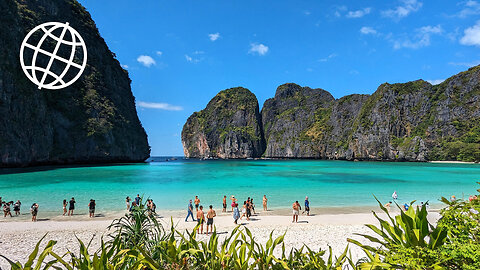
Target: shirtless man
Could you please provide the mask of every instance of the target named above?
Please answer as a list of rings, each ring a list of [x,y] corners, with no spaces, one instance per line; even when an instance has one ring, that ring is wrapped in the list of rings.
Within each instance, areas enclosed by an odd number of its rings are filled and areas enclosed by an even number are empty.
[[[267,211],[267,199],[265,194],[263,197],[263,207],[264,211]]]
[[[196,226],[200,225],[197,229],[197,234],[199,234],[199,228],[200,230],[200,234],[203,234],[203,223],[205,222],[205,218],[203,210],[203,206],[200,206],[198,212],[197,210],[197,215],[198,225]]]
[[[294,202],[296,203],[293,203],[292,209],[293,207],[293,218],[292,223],[294,222],[298,223],[298,218],[299,212],[301,209],[301,207],[298,201]]]
[[[209,230],[209,225],[210,227],[210,232],[213,233],[213,219],[216,215],[216,213],[213,209],[213,207],[211,204],[207,213],[207,222],[206,233],[208,236]]]
[[[226,194],[223,198],[223,207],[222,212],[227,212],[227,204],[226,199],[227,201],[227,197]]]
[[[200,198],[199,200],[198,196],[195,196],[194,202],[196,210],[198,213],[198,209],[200,202]]]

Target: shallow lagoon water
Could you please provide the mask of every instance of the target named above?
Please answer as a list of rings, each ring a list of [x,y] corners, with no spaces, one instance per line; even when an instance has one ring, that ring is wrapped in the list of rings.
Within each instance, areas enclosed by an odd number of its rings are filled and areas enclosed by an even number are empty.
[[[309,196],[312,208],[336,208],[343,209],[376,206],[374,195],[384,202],[391,199],[391,194],[396,190],[399,196],[398,203],[402,204],[413,200],[426,201],[436,204],[441,197],[455,195],[459,198],[466,198],[476,192],[480,178],[480,164],[397,163],[387,162],[358,162],[336,161],[298,160],[189,160],[179,159],[175,161],[138,164],[125,164],[98,166],[58,167],[44,167],[21,169],[0,169],[0,196],[5,200],[22,200],[24,212],[34,202],[39,203],[41,211],[61,211],[63,199],[76,198],[77,203],[76,207],[86,211],[88,202],[92,197],[97,203],[97,211],[116,211],[124,209],[126,196],[134,197],[137,193],[154,199],[158,209],[181,210],[185,209],[188,201],[198,195],[203,205],[212,205],[216,208],[221,208],[223,195],[234,195],[242,201],[251,196],[260,209],[263,194],[267,194],[270,208],[290,208],[293,201],[298,200],[303,204],[305,196]]]

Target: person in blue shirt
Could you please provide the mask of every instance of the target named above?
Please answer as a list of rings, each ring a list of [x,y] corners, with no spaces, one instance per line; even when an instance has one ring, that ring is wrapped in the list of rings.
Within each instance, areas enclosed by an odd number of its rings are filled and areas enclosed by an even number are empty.
[[[305,208],[303,212],[302,213],[302,214],[306,212],[308,217],[309,215],[310,210],[308,196],[306,196],[305,201]]]
[[[140,205],[141,199],[138,193],[136,199],[135,197],[135,202],[137,205],[138,207]]]
[[[193,221],[197,221],[194,218],[193,213],[193,209],[192,200],[190,200],[188,206],[187,210],[188,212],[186,219],[185,217],[185,222],[187,222],[188,217],[191,216]]]

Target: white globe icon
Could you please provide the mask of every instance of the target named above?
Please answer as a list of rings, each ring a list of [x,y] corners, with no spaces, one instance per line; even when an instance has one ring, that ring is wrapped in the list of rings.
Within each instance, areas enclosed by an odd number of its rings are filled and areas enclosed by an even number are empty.
[[[47,22],[36,27],[27,34],[22,43],[20,50],[20,62],[25,75],[40,89],[44,88],[54,90],[64,88],[74,83],[81,75],[86,67],[87,59],[87,51],[85,43],[83,39],[78,32],[67,23],[53,22]],[[64,55],[59,55],[61,49]],[[39,61],[39,57],[42,57],[43,61]],[[54,50],[45,49],[48,47]]]

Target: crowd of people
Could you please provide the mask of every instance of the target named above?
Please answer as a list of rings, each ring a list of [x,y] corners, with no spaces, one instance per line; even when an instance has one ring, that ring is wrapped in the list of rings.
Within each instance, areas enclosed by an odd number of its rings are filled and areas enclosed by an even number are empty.
[[[185,219],[186,223],[191,216],[192,221],[196,221],[198,226],[197,233],[203,233],[203,225],[206,219],[207,226],[206,229],[206,234],[209,235],[209,225],[211,234],[212,230],[214,217],[216,217],[216,213],[212,205],[209,205],[209,209],[205,217],[204,207],[199,203],[201,202],[198,196],[195,196],[194,200],[189,200],[187,207],[187,215]],[[253,202],[253,198],[248,197],[243,203],[240,211],[238,200],[233,194],[230,198],[231,203],[230,205],[234,224],[238,224],[238,221],[245,217],[247,221],[250,221],[251,216],[257,214],[255,210],[255,203]],[[302,210],[299,202],[295,201],[292,206],[293,212],[293,218],[292,222],[298,223],[299,210]],[[304,204],[305,208],[302,214],[310,215],[310,203],[307,195]],[[227,213],[227,196],[224,194],[222,202],[222,213]],[[268,200],[265,194],[262,199],[263,210],[268,212],[268,206],[267,208]],[[195,216],[194,213],[194,207],[195,209]]]
[[[18,199],[15,203],[12,201],[3,201],[1,196],[0,199],[0,207],[3,207],[4,217],[8,216],[13,217],[11,210],[12,206],[16,217],[20,215],[21,205],[22,203]],[[73,196],[68,203],[66,199],[63,200],[63,216],[67,215],[68,216],[73,216],[76,202]],[[37,217],[39,209],[39,203],[33,203],[30,208],[30,212],[32,216],[31,220],[34,222],[37,221]],[[91,218],[95,217],[95,209],[96,205],[95,200],[91,199],[88,205],[89,213],[89,217]],[[66,209],[68,205],[68,210]]]
[[[132,199],[128,196],[127,196],[125,201],[126,205],[126,210],[130,212],[137,206],[140,206],[142,201],[142,196],[141,198],[139,194],[137,194],[132,203]],[[146,206],[149,212],[151,213],[155,213],[156,211],[156,205],[153,201],[153,199],[147,199],[146,204]]]
[[[12,217],[11,209],[13,206],[13,211],[14,211],[16,216],[21,214],[20,213],[21,202],[18,199],[15,203],[12,201],[7,202],[2,200],[2,197],[0,197],[0,207],[3,207],[4,214],[4,218],[5,217],[9,216]]]
[[[3,201],[2,197],[0,197],[0,205],[3,209],[4,214],[4,218],[8,216],[13,217],[11,210],[13,206],[13,209],[15,216],[19,216],[21,214],[20,212],[22,203],[18,199],[16,202],[12,201]],[[39,205],[37,203],[33,203],[30,209],[30,211],[32,215],[32,221],[36,221],[38,210]]]

